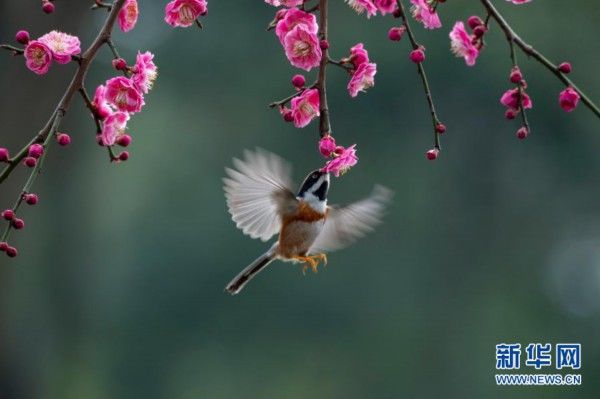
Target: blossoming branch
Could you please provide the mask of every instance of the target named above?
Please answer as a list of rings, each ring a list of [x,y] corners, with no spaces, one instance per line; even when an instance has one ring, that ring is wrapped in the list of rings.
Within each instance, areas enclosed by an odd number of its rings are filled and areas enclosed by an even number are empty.
[[[45,75],[55,63],[59,65],[74,62],[78,63],[77,71],[44,127],[21,149],[12,158],[8,149],[0,146],[0,163],[6,164],[0,175],[1,185],[19,165],[30,168],[31,172],[12,207],[5,209],[1,214],[6,226],[0,238],[0,252],[4,252],[10,257],[16,257],[19,251],[8,242],[11,231],[25,228],[25,220],[18,215],[22,204],[35,205],[39,200],[38,195],[32,192],[33,185],[40,172],[53,140],[60,146],[67,146],[72,142],[69,134],[59,131],[62,119],[66,116],[74,97],[79,94],[87,107],[95,124],[96,142],[106,148],[111,162],[118,163],[129,159],[129,152],[124,150],[116,154],[115,146],[128,147],[133,139],[126,132],[128,123],[132,116],[142,111],[145,104],[145,97],[149,92],[157,76],[157,69],[152,52],[138,52],[134,64],[130,65],[119,54],[111,36],[115,23],[124,33],[133,30],[139,18],[138,0],[116,0],[111,3],[95,0],[92,9],[104,9],[108,11],[108,15],[96,38],[82,54],[80,40],[76,36],[56,30],[44,34],[33,40],[27,30],[16,32],[15,40],[22,48],[9,44],[0,44],[0,48],[10,51],[14,56],[23,56],[26,68],[38,75]],[[203,0],[173,0],[165,6],[165,22],[174,27],[186,27],[196,24],[201,27],[198,18],[207,14],[207,2]],[[100,49],[106,45],[113,55],[112,67],[123,75],[109,78],[104,84],[97,87],[92,98],[88,94],[85,83],[87,74]],[[48,14],[55,12],[55,4],[49,0],[43,0],[41,9]]]
[[[134,63],[130,65],[119,54],[110,33],[116,22],[124,33],[133,30],[139,17],[138,0],[116,0],[110,3],[100,0],[94,0],[91,8],[107,10],[109,14],[96,39],[85,52],[81,53],[80,42],[77,36],[54,30],[32,40],[28,31],[18,31],[14,40],[25,48],[9,44],[0,44],[1,48],[24,58],[25,66],[35,74],[44,75],[50,68],[77,61],[79,68],[45,127],[11,158],[9,150],[0,146],[0,162],[7,163],[0,175],[0,185],[18,165],[31,168],[31,172],[14,205],[2,212],[7,227],[0,239],[0,249],[12,257],[17,255],[16,249],[7,242],[11,231],[22,229],[26,223],[17,216],[22,202],[32,205],[38,203],[38,196],[30,191],[54,138],[61,147],[71,143],[70,135],[59,131],[61,121],[66,114],[74,96],[79,92],[95,124],[97,144],[107,149],[110,161],[118,163],[129,159],[129,151],[116,152],[116,147],[128,147],[133,139],[127,132],[128,121],[144,109],[145,99],[158,75],[152,52],[138,52]],[[347,49],[341,49],[329,42],[329,0],[263,0],[269,5],[278,8],[268,28],[281,46],[283,54],[292,66],[302,71],[291,76],[291,94],[269,105],[280,113],[282,119],[300,129],[305,128],[318,118],[318,151],[326,160],[321,170],[339,177],[358,164],[357,145],[340,145],[334,137],[327,94],[328,90],[327,79],[330,69],[336,68],[348,77],[346,91],[352,99],[374,87],[378,67],[361,41]],[[521,120],[515,135],[524,140],[532,131],[527,114],[533,107],[533,101],[518,61],[518,51],[542,65],[565,86],[558,94],[558,104],[565,112],[572,112],[581,102],[600,118],[600,109],[568,76],[572,69],[570,62],[554,63],[519,36],[490,0],[478,0],[483,7],[483,16],[473,15],[462,21],[456,21],[449,32],[451,52],[462,59],[468,67],[475,67],[486,46],[486,33],[496,25],[501,29],[508,43],[510,66],[508,77],[511,86],[498,96],[507,120]],[[426,159],[437,160],[441,151],[440,139],[447,129],[439,117],[425,67],[427,56],[426,46],[417,39],[417,26],[429,30],[444,29],[443,12],[452,2],[444,0],[343,0],[353,11],[366,18],[391,16],[395,21],[388,31],[387,38],[395,42],[408,41],[407,61],[414,62],[430,113],[433,133],[433,147],[425,152]],[[173,27],[202,26],[199,18],[207,14],[207,2],[203,0],[174,0],[166,3],[164,21]],[[89,95],[85,86],[85,77],[99,49],[106,45],[113,54],[113,67],[121,74],[109,78],[95,89],[93,96]],[[55,12],[55,4],[49,0],[42,0],[42,10],[47,13]],[[521,5],[533,0],[496,0]],[[310,83],[304,74],[315,73]]]

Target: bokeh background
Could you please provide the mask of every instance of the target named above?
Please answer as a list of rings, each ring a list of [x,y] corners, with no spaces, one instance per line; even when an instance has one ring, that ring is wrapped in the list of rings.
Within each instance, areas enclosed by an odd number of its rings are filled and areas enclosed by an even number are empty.
[[[264,31],[275,10],[260,1],[212,1],[204,29],[174,30],[161,21],[165,1],[141,1],[141,18],[134,32],[114,35],[122,54],[131,61],[137,49],[154,51],[161,73],[144,110],[129,124],[134,141],[129,162],[112,166],[94,140],[94,127],[80,101],[76,101],[61,128],[74,138],[68,149],[53,147],[35,190],[41,197],[40,206],[25,208],[26,229],[11,238],[21,253],[16,260],[0,257],[0,398],[392,398],[405,397],[592,398],[600,393],[600,245],[599,172],[600,122],[583,106],[567,115],[556,104],[561,85],[544,68],[519,56],[535,106],[529,114],[534,133],[523,143],[513,136],[519,123],[505,120],[498,98],[508,88],[509,52],[496,25],[487,36],[488,46],[473,69],[451,55],[447,34],[454,21],[483,11],[479,2],[449,2],[440,7],[444,29],[427,32],[415,24],[416,35],[428,47],[426,65],[440,116],[448,127],[440,160],[427,163],[423,154],[431,145],[430,119],[415,67],[407,60],[408,42],[391,43],[385,35],[396,20],[356,16],[342,1],[332,1],[330,27],[332,55],[339,58],[356,42],[364,42],[378,68],[376,87],[352,100],[345,90],[347,76],[333,67],[330,71],[330,104],[335,135],[342,144],[358,143],[360,164],[334,183],[329,199],[335,204],[362,198],[377,182],[391,187],[397,194],[384,224],[358,245],[330,255],[330,264],[317,274],[303,276],[298,266],[275,264],[236,298],[223,293],[224,284],[266,247],[242,235],[228,217],[221,186],[222,170],[245,149],[259,146],[278,153],[293,162],[297,179],[323,162],[316,150],[317,124],[298,131],[265,105],[291,93],[290,77],[294,73],[273,33]],[[573,79],[599,101],[600,7],[591,1],[536,1],[520,7],[498,0],[497,6],[523,37],[556,61],[569,60],[574,64]],[[24,68],[23,59],[0,55],[0,143],[15,151],[44,124],[76,67],[54,65],[48,75],[40,78]],[[496,387],[494,380],[496,343],[563,342],[583,343],[582,387]],[[89,45],[106,15],[88,10],[91,1],[57,1],[55,14],[45,16],[36,2],[0,2],[0,42],[10,42],[17,29],[26,28],[36,37],[56,27],[78,35]],[[103,49],[87,80],[89,90],[115,74],[110,68],[110,52]],[[0,207],[11,205],[27,174],[21,167],[0,189]]]

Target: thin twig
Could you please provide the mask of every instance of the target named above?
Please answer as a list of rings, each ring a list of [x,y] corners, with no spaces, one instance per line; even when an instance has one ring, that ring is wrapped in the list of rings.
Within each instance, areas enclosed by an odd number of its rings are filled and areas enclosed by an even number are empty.
[[[102,132],[102,128],[100,120],[97,115],[96,110],[91,99],[88,94],[85,88],[85,87],[82,86],[79,90],[80,93],[83,99],[86,106],[89,110],[90,111],[95,122],[96,128],[96,134],[100,134]]]
[[[3,49],[13,52],[13,55],[19,55],[24,53],[24,49],[18,48],[14,46],[6,44],[0,44],[0,48]]]
[[[559,70],[558,66],[553,63],[541,53],[537,51],[534,47],[527,43],[518,35],[515,32],[503,17],[489,0],[480,0],[490,16],[496,21],[505,34],[508,41],[515,44],[527,55],[533,58],[548,69],[552,73],[562,82],[567,86],[572,87],[580,96],[582,101],[594,114],[600,118],[600,108],[580,89],[563,73]]]
[[[329,59],[329,52],[327,48],[322,50],[322,56],[319,67],[317,83],[317,87],[319,91],[320,109],[319,132],[321,137],[331,135],[332,131],[330,119],[329,110],[327,99],[326,74],[326,70]],[[320,39],[326,41],[328,40],[328,0],[319,0],[319,23]]]
[[[440,121],[437,115],[434,104],[428,80],[424,67],[421,63],[417,63],[418,72],[421,78],[426,98],[430,111],[433,125],[434,139],[434,147],[439,150],[441,149],[439,134],[436,128]],[[413,33],[408,20],[402,0],[396,0],[399,8],[400,15],[402,19],[412,47],[415,50],[421,47],[417,41]]]

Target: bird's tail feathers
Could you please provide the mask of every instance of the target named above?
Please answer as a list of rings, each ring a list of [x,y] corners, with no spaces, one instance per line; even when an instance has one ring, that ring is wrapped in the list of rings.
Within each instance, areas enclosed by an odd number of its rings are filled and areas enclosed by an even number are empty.
[[[238,274],[238,275],[229,282],[225,288],[231,295],[235,295],[239,293],[250,280],[272,262],[276,259],[275,249],[277,248],[275,243],[270,249],[255,260]]]

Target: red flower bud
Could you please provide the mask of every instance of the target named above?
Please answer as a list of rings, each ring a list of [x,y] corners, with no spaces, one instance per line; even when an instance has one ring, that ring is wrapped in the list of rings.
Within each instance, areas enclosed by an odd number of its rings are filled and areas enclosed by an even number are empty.
[[[444,124],[440,123],[438,123],[435,128],[436,132],[440,134],[444,134],[446,131],[446,126]]]
[[[6,162],[8,161],[10,157],[9,152],[6,148],[1,148],[0,146],[0,162]]]
[[[403,25],[399,27],[392,27],[388,32],[388,38],[393,41],[400,41],[406,29]]]
[[[129,153],[128,151],[124,151],[119,154],[118,159],[121,161],[127,161],[129,158]]]
[[[42,6],[43,11],[47,14],[50,14],[54,12],[55,8],[54,4],[49,1],[43,1]]]
[[[521,140],[525,139],[528,135],[529,133],[528,129],[524,126],[520,128],[519,128],[516,133],[517,138]]]
[[[7,209],[3,211],[1,215],[5,220],[9,221],[13,219],[15,215],[14,216],[14,211],[11,209]]]
[[[57,135],[57,141],[60,146],[66,146],[70,144],[71,140],[70,136],[69,135],[64,133],[61,133]]]
[[[113,67],[117,70],[122,71],[126,70],[127,66],[127,65],[126,61],[122,58],[116,58],[118,59],[113,59],[112,63]]]
[[[321,40],[319,44],[321,49],[323,50],[327,50],[329,47],[329,43],[328,41],[323,39],[324,40]]]
[[[558,67],[559,71],[565,74],[569,74],[572,70],[572,67],[570,63],[568,62],[562,62]]]
[[[484,25],[484,23],[482,19],[478,16],[474,15],[475,16],[470,16],[467,21],[468,26],[472,29],[475,29],[476,27]]]
[[[433,160],[437,159],[439,154],[439,150],[436,148],[429,150],[426,153],[426,158],[429,160]]]
[[[44,148],[42,145],[38,144],[33,144],[29,147],[28,152],[29,157],[38,158],[43,154]]]
[[[16,248],[12,247],[8,246],[10,247],[7,247],[6,252],[7,255],[12,258],[16,257],[18,254],[18,252]]]
[[[24,197],[25,202],[30,205],[36,205],[38,202],[38,197],[36,194],[30,193],[31,194],[26,194]]]
[[[127,134],[124,134],[118,138],[116,142],[119,145],[123,147],[125,147],[129,146],[132,140],[131,136]]]
[[[23,229],[25,225],[24,220],[19,218],[15,218],[11,221],[11,225],[12,225],[14,229],[19,230]]]
[[[37,163],[37,159],[33,157],[26,157],[24,161],[24,163],[26,166],[31,168],[36,166]]]
[[[300,74],[297,74],[292,77],[292,85],[297,88],[302,88],[305,84],[305,80],[304,76]]]
[[[410,56],[410,60],[415,63],[420,63],[424,61],[425,59],[425,54],[422,48],[418,48],[418,49],[411,51]]]
[[[29,32],[25,30],[21,30],[16,33],[15,38],[16,41],[21,44],[26,44],[29,42],[30,38]]]

